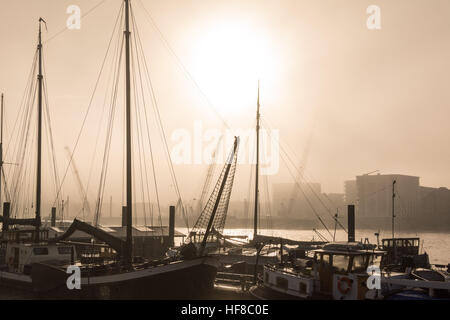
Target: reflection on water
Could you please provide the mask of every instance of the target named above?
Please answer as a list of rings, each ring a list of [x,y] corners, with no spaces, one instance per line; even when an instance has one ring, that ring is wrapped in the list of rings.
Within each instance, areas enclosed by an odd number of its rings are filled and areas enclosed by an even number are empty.
[[[430,257],[430,262],[433,264],[446,264],[450,263],[450,233],[435,233],[429,232],[417,233],[400,232],[396,233],[396,237],[419,237],[421,240],[421,252],[427,252]],[[258,232],[262,235],[289,238],[287,239],[307,241],[315,239],[313,240],[320,240],[316,233],[310,230],[288,230],[274,229],[270,230],[266,229],[262,229]],[[370,242],[376,244],[377,241],[374,230],[356,230],[356,239],[361,240],[368,238]],[[228,235],[246,235],[251,238],[253,234],[253,229],[227,229],[223,232]],[[347,233],[341,229],[336,231],[336,241],[347,241]],[[331,236],[327,230],[318,230],[320,234],[331,240]],[[392,234],[380,232],[380,241],[384,238],[390,238]],[[187,228],[177,228],[178,231],[187,234]],[[334,235],[334,230],[330,230],[331,234]]]

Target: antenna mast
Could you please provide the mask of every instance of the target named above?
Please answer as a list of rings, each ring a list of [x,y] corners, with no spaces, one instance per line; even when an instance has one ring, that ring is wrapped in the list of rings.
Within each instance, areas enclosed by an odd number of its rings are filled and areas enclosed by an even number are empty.
[[[130,25],[129,21],[130,11],[130,0],[125,0],[125,41],[126,79],[126,186],[127,190],[126,197],[126,214],[127,218],[126,233],[126,244],[125,263],[131,266],[132,260],[132,168],[131,139],[131,88],[130,65]]]
[[[396,180],[394,180],[392,184],[392,236],[393,240],[395,237],[395,231],[394,227],[395,219],[395,209],[394,209],[396,193],[395,195],[395,188]]]
[[[41,183],[42,153],[42,105],[43,85],[42,62],[42,22],[46,22],[41,18],[39,18],[39,33],[38,46],[39,64],[38,85],[38,128],[37,163],[36,192],[36,200],[35,225],[36,229],[35,236],[35,243],[40,241],[41,211]]]
[[[256,163],[255,186],[255,197],[254,218],[254,229],[253,240],[256,240],[258,229],[258,221],[259,187],[259,151],[260,129],[260,83],[258,80],[258,89],[257,110],[257,114],[256,118],[257,122],[256,127]]]

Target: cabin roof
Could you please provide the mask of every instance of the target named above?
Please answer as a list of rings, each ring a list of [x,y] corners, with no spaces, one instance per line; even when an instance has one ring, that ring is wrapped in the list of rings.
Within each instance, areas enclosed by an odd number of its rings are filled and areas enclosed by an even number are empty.
[[[132,231],[134,237],[152,238],[163,237],[169,237],[169,226],[133,226]],[[116,237],[121,238],[126,238],[126,227],[118,226],[99,226],[100,229]],[[49,227],[49,239],[59,237],[67,231],[68,227],[60,226],[55,227]],[[77,230],[70,238],[77,239],[92,238],[92,236],[82,231]],[[184,234],[175,230],[174,237],[184,237]]]
[[[381,240],[383,241],[399,240],[420,240],[420,238],[418,237],[412,237],[408,238],[385,238]]]
[[[360,255],[379,254],[383,254],[386,252],[382,251],[376,250],[369,248],[361,243],[357,242],[335,242],[324,245],[321,249],[313,250],[313,252],[324,253],[336,254],[345,255]]]

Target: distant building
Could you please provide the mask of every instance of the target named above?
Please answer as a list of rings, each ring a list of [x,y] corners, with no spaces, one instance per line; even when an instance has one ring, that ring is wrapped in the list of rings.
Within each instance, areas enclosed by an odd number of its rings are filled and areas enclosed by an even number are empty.
[[[353,204],[356,205],[357,199],[358,198],[357,191],[356,180],[350,180],[344,182],[344,194],[345,192],[344,200],[347,205],[349,204]]]
[[[416,216],[420,196],[419,177],[403,175],[379,175],[369,175],[357,176],[356,180],[358,204],[358,216],[375,218],[390,217],[392,214],[392,189],[393,181],[396,180],[395,189],[396,196],[394,209],[397,215],[401,213],[402,217]]]
[[[321,192],[321,184],[317,183],[302,183],[298,185],[292,183],[273,184],[273,205],[274,213],[279,217],[303,219],[314,219],[314,212],[311,206],[316,210],[320,210],[320,203],[317,197],[322,197]],[[326,201],[323,198],[322,201]]]
[[[325,195],[328,200],[327,205],[329,205],[331,210],[335,213],[337,208],[340,212],[344,212],[346,210],[345,205],[345,196],[344,194],[334,193],[330,193]]]
[[[441,224],[446,224],[450,223],[450,190],[444,187],[438,188],[431,188],[421,187],[421,193],[422,197],[420,200],[419,208],[420,216],[424,221],[437,222],[437,221]]]

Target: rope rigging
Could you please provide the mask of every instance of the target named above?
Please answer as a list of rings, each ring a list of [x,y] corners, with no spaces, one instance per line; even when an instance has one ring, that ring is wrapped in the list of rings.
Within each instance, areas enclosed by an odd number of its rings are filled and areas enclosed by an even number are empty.
[[[36,183],[35,179],[37,170],[35,163],[37,156],[36,151],[37,143],[38,127],[35,118],[37,111],[35,107],[37,101],[39,82],[38,72],[39,54],[39,49],[43,53],[42,47],[38,46],[34,54],[31,67],[28,78],[13,127],[5,154],[11,154],[15,160],[14,167],[10,169],[5,173],[4,169],[1,173],[5,186],[6,198],[11,204],[11,211],[10,216],[14,218],[27,218],[33,215],[34,201],[36,201],[34,191],[36,187]],[[50,105],[48,97],[48,86],[46,77],[43,77],[42,90],[44,98],[42,102],[43,124],[47,147],[46,150],[48,159],[47,163],[54,189],[55,195],[59,184],[59,179],[54,140],[51,120]],[[43,74],[46,74],[45,63],[45,59],[42,59]],[[8,188],[6,181],[10,181],[10,187]],[[62,210],[58,201],[58,209]],[[7,176],[12,178],[7,180]]]
[[[298,181],[295,180],[295,176],[289,167],[289,166],[282,154],[280,154],[282,160],[286,165],[286,167],[289,173],[294,180],[295,184],[302,193],[304,196],[308,204],[312,210],[314,214],[319,221],[329,234],[330,234],[331,238],[333,238],[333,236],[329,229],[317,211],[312,204],[310,200],[307,196],[301,185]],[[271,135],[269,130],[267,130],[269,137],[273,139],[274,137]],[[280,148],[283,152],[284,150],[280,143]],[[294,167],[295,169],[295,164]]]
[[[131,7],[131,13],[132,21],[135,31],[136,40],[137,48],[141,53],[143,70],[147,84],[148,92],[150,96],[152,101],[152,105],[155,115],[159,130],[159,133],[164,145],[164,149],[165,153],[166,161],[168,165],[173,185],[178,198],[177,208],[181,209],[182,215],[185,221],[185,223],[189,231],[189,222],[188,217],[186,213],[178,183],[170,153],[169,147],[166,136],[165,130],[163,125],[161,116],[152,80],[151,79],[149,66],[145,57],[143,48],[139,32],[133,10],[133,7]]]
[[[73,150],[70,151],[72,156],[67,166],[59,189],[55,201],[56,202],[63,184],[64,184],[68,172],[71,165],[72,160],[77,149],[79,144],[82,133],[87,121],[90,112],[92,107],[95,94],[98,88],[103,71],[107,61],[108,54],[110,50],[111,46],[118,23],[122,15],[124,5],[123,3],[117,16],[114,28],[103,60],[96,82],[92,93],[89,102],[87,109],[83,118],[82,124],[77,137]]]
[[[302,177],[302,180],[306,182],[306,184],[315,196],[331,218],[346,232],[347,232],[344,226],[339,221],[335,219],[335,217],[331,211],[314,189],[311,184],[305,176],[305,174],[299,171],[297,167],[279,140],[274,142],[279,144],[280,149],[287,159],[292,167],[297,171],[298,176]],[[302,192],[313,211],[316,212],[311,203],[300,184],[292,173],[287,162],[285,161],[287,167],[291,175],[295,182],[298,187]],[[268,127],[270,130],[270,127],[265,119],[262,120]],[[283,154],[281,154],[282,161],[284,161]],[[276,139],[276,138],[268,133],[272,138]],[[268,129],[267,132],[270,132]],[[330,234],[332,237],[331,233]]]

